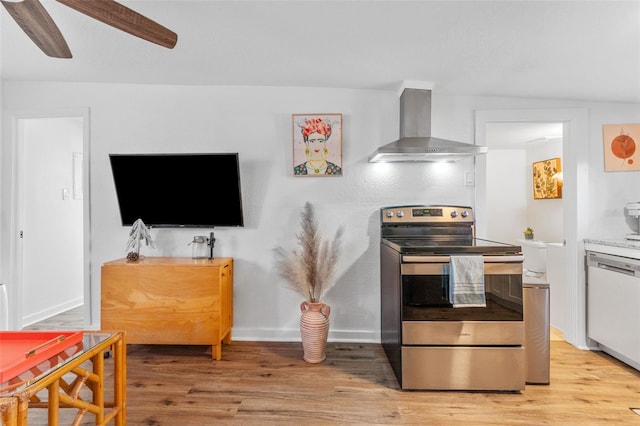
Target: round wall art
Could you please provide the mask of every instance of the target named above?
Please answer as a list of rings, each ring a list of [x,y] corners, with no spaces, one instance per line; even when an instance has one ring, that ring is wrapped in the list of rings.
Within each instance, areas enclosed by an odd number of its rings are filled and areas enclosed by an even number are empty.
[[[607,124],[603,125],[603,137],[604,159],[605,171],[636,171],[640,170],[640,123],[635,124]]]

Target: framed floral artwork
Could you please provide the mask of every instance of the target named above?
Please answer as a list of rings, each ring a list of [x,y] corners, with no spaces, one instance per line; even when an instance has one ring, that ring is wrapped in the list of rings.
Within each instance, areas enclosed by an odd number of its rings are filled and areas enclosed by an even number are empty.
[[[533,163],[533,199],[549,199],[562,198],[562,179],[561,158],[553,158],[551,159],[545,160]]]
[[[640,170],[640,123],[634,124],[607,124],[603,125],[603,137],[604,161],[605,171],[636,171]]]
[[[293,176],[341,176],[343,172],[342,163],[342,115],[338,113],[328,114],[292,114],[293,142]]]

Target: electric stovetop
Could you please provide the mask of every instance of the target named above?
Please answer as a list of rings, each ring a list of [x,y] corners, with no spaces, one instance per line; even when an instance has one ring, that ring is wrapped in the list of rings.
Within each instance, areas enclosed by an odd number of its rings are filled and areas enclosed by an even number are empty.
[[[417,238],[402,238],[389,237],[381,239],[382,243],[403,254],[445,255],[448,254],[480,254],[503,255],[521,254],[522,251],[521,246],[514,245],[488,240],[478,238],[454,241],[450,240],[444,241],[434,241]]]

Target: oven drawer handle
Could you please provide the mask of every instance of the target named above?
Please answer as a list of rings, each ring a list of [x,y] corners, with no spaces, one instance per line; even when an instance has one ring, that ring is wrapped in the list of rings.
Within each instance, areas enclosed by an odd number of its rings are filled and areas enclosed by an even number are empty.
[[[522,255],[516,255],[512,256],[484,256],[484,262],[487,263],[493,263],[514,262],[523,262],[524,260],[524,256]]]
[[[405,262],[436,263],[449,263],[450,256],[403,256],[402,260]],[[523,262],[525,256],[521,255],[515,255],[511,256],[483,256],[484,263],[502,263],[519,262]]]

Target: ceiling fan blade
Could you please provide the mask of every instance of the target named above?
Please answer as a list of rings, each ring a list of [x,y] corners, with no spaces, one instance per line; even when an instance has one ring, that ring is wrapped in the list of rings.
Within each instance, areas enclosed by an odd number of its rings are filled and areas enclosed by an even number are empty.
[[[51,17],[39,1],[40,0],[24,0],[17,2],[0,0],[8,12],[20,27],[43,52],[50,57],[63,58],[71,58],[72,54],[63,36]]]
[[[56,0],[59,2],[75,10],[111,26],[143,39],[167,48],[173,48],[177,42],[177,34],[154,21],[113,0]]]

